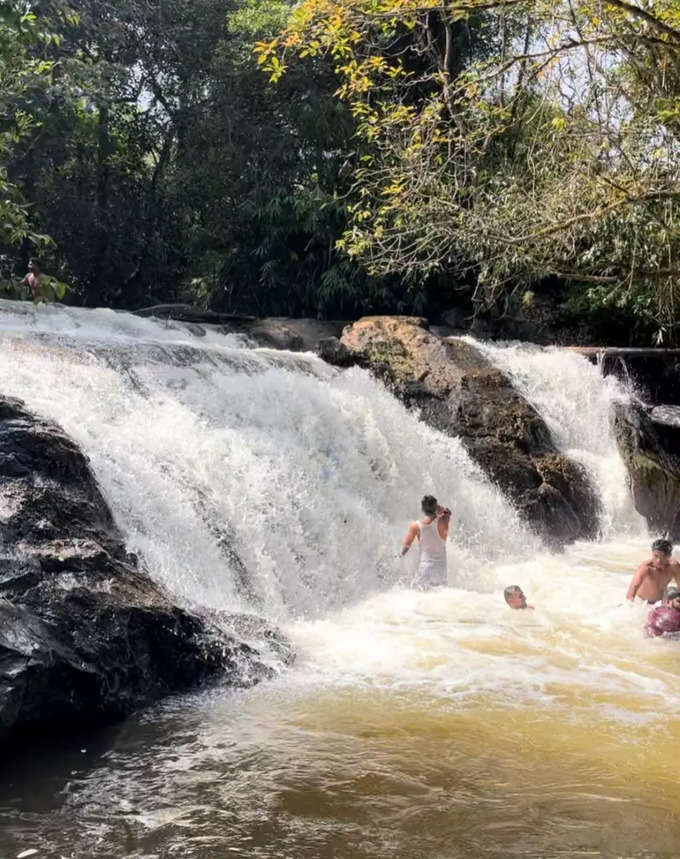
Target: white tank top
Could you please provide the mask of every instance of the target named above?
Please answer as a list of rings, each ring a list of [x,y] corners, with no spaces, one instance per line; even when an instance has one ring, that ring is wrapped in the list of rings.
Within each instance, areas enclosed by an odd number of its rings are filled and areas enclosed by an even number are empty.
[[[438,527],[438,521],[436,518],[432,523],[426,524],[422,522],[418,522],[420,533],[420,565],[437,562],[438,563],[446,562],[446,541],[441,538]]]

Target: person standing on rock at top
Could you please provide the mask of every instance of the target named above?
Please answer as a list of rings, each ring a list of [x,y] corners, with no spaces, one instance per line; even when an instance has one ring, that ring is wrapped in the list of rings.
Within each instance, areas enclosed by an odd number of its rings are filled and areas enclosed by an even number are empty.
[[[652,545],[652,558],[641,564],[632,580],[627,593],[627,599],[632,602],[637,596],[651,604],[662,599],[665,590],[671,580],[675,580],[676,585],[680,586],[680,563],[671,557],[673,549],[672,543],[665,539],[657,539]]]
[[[429,588],[447,585],[447,565],[446,542],[448,535],[451,514],[451,510],[439,505],[435,497],[427,495],[422,498],[421,506],[424,518],[411,523],[404,539],[400,557],[404,557],[416,539],[420,543],[420,556],[417,575],[417,586]]]
[[[40,290],[41,284],[44,278],[41,268],[37,260],[31,259],[28,265],[28,271],[23,280],[29,287],[33,301],[37,303],[41,297]]]

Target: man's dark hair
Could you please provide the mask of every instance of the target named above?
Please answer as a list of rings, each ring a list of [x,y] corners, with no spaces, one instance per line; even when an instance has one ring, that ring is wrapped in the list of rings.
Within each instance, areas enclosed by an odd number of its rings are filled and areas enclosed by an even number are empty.
[[[427,495],[422,498],[421,505],[422,510],[426,515],[431,516],[435,515],[437,508],[438,501],[435,497],[430,495]]]
[[[504,589],[504,597],[507,603],[511,597],[517,593],[521,592],[521,588],[516,585],[512,585],[514,586],[509,586]]]
[[[657,551],[669,556],[671,555],[673,550],[673,546],[671,542],[666,539],[662,538],[654,541],[652,545],[652,551]]]
[[[668,588],[664,596],[664,599],[669,602],[680,597],[680,590],[676,588],[670,587],[672,588]]]

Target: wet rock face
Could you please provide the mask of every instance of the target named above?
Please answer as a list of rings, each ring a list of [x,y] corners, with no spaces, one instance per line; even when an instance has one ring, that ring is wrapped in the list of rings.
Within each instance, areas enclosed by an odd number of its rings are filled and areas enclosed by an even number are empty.
[[[437,337],[429,331],[424,320],[412,317],[366,317],[345,330],[339,345],[331,341],[322,344],[321,357],[344,366],[351,362],[369,368],[384,380],[406,404],[419,409],[423,420],[440,431],[460,437],[471,456],[514,503],[525,521],[549,543],[558,544],[595,537],[598,530],[600,501],[583,468],[556,449],[547,426],[535,410],[513,387],[507,376],[497,369],[472,345],[460,340]]]
[[[57,426],[32,416],[19,401],[0,397],[0,741],[9,735],[33,732],[48,726],[54,731],[121,716],[162,696],[223,678],[236,685],[248,685],[271,673],[253,649],[208,620],[177,607],[148,576],[135,557],[127,553],[121,536],[82,452]]]
[[[628,470],[631,492],[636,510],[644,517],[653,533],[668,535],[670,539],[677,542],[680,538],[680,411],[677,406],[661,406],[651,409],[639,403],[621,403],[616,405],[613,420],[618,445]]]

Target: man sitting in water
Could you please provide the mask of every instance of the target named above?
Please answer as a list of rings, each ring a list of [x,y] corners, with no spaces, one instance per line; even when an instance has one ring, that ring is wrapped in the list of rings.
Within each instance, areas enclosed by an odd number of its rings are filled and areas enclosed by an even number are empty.
[[[511,609],[518,610],[528,609],[533,610],[533,606],[528,605],[524,594],[521,588],[516,585],[505,587],[504,593],[504,597],[507,604]]]
[[[680,564],[671,557],[673,546],[667,539],[658,539],[652,545],[652,558],[640,565],[628,589],[627,599],[632,602],[637,596],[652,604],[662,599],[665,590],[672,579],[680,586]]]
[[[417,585],[424,587],[432,587],[443,586],[447,584],[446,540],[448,536],[451,510],[440,506],[433,496],[427,495],[422,498],[421,507],[424,514],[423,519],[410,524],[403,542],[401,553],[402,557],[408,552],[415,538],[420,542],[420,558],[417,576]]]
[[[680,632],[680,590],[676,589],[670,589],[666,595],[663,604],[655,608],[650,612],[645,630],[648,637],[658,637],[668,633],[675,633]]]

